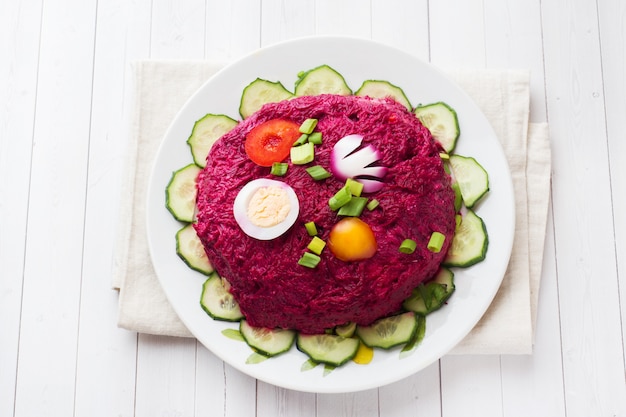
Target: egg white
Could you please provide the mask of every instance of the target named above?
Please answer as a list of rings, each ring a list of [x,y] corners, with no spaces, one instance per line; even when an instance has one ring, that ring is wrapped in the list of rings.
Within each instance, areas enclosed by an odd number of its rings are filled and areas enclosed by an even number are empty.
[[[299,214],[299,201],[293,188],[284,182],[265,178],[261,178],[250,181],[240,190],[235,199],[233,206],[233,214],[236,221],[242,230],[249,236],[259,240],[270,240],[278,237],[285,233],[295,222]],[[264,187],[278,187],[286,191],[290,204],[290,210],[286,217],[279,223],[273,226],[267,227],[261,227],[252,223],[248,216],[248,207],[253,196],[257,190]]]

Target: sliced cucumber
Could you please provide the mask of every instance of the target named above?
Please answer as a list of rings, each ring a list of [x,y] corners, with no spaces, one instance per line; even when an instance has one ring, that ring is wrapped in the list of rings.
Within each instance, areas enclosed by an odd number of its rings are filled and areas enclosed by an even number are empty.
[[[454,275],[451,270],[442,267],[432,280],[415,288],[411,296],[404,301],[403,307],[408,310],[420,315],[425,315],[440,308],[452,294],[455,288],[454,283]]]
[[[486,170],[472,157],[466,157],[458,155],[450,155],[449,161],[455,181],[458,185],[465,206],[469,208],[473,207],[489,190],[489,179]]]
[[[212,273],[203,285],[200,303],[205,312],[214,319],[226,321],[240,321],[243,317],[237,302],[225,286],[226,281],[221,278],[217,273]]]
[[[358,339],[354,338],[345,338],[341,336],[329,334],[321,334],[313,335],[299,334],[297,338],[297,348],[309,356],[315,363],[322,363],[334,366],[340,366],[355,357],[360,343]]]
[[[285,100],[293,97],[293,93],[289,91],[279,82],[274,82],[259,78],[247,85],[243,91],[240,103],[239,112],[244,119],[257,111],[265,104]]]
[[[196,186],[196,178],[202,169],[194,164],[190,164],[172,173],[172,177],[166,188],[166,207],[178,221],[190,222],[194,221],[196,198],[197,193]]]
[[[214,270],[207,256],[203,246],[192,224],[188,224],[178,231],[176,235],[176,252],[178,255],[190,268],[207,275],[211,274]]]
[[[474,213],[471,209],[467,209],[463,215],[460,223],[455,230],[455,234],[443,264],[447,266],[468,267],[484,260],[486,255],[488,244],[488,236],[485,224],[481,218]]]
[[[407,97],[401,88],[387,81],[381,80],[366,80],[356,92],[355,96],[368,96],[374,98],[389,98],[393,99],[407,108],[407,110],[411,111],[412,107]]]
[[[190,147],[195,164],[203,168],[206,166],[206,159],[210,149],[215,142],[222,136],[237,125],[237,121],[225,115],[208,114],[196,121],[187,142]]]
[[[351,95],[352,91],[348,86],[343,76],[328,65],[323,65],[299,74],[298,79],[295,84],[295,96],[311,96],[325,94]]]
[[[434,138],[440,143],[446,152],[450,153],[454,148],[460,132],[456,111],[443,102],[434,103],[417,107],[414,112],[424,126],[429,129]]]
[[[256,351],[261,354],[269,357],[278,355],[287,351],[292,347],[297,332],[291,330],[263,328],[250,326],[246,320],[241,320],[240,325],[240,331],[246,343]]]
[[[454,273],[449,269],[445,268],[441,268],[435,276],[432,282],[442,286],[445,291],[446,297],[449,297],[453,293],[455,289],[454,278]]]
[[[357,326],[356,334],[368,347],[379,347],[384,349],[388,349],[395,346],[406,343],[412,338],[417,328],[417,322],[415,313],[411,311],[397,315],[383,318],[376,321],[372,324],[368,326]]]

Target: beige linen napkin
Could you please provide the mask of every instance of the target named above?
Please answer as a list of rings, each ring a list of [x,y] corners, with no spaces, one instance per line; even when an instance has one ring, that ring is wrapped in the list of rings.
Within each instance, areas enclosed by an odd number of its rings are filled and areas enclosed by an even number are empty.
[[[503,144],[512,172],[516,197],[516,234],[511,261],[502,285],[492,305],[476,327],[451,353],[459,354],[524,354],[532,352],[533,332],[542,260],[550,181],[550,151],[547,124],[528,124],[529,108],[528,71],[464,70],[449,73],[474,99],[490,121]],[[145,206],[147,183],[152,163],[161,140],[170,122],[191,94],[222,66],[206,62],[183,62],[144,61],[133,64],[135,99],[121,209],[118,238],[114,262],[113,287],[120,290],[118,325],[129,330],[153,334],[177,336],[192,336],[179,319],[168,302],[151,265],[145,230]]]

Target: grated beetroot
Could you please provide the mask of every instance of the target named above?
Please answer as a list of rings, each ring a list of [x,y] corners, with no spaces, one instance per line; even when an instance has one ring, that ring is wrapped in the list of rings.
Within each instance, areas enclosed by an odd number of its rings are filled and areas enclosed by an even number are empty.
[[[221,138],[212,148],[205,168],[198,178],[198,220],[195,227],[213,266],[231,285],[231,291],[251,326],[295,329],[305,333],[317,333],[348,322],[367,325],[379,318],[400,311],[402,302],[418,284],[431,278],[437,272],[451,242],[455,227],[454,194],[440,157],[441,148],[415,116],[394,101],[351,96],[320,95],[293,99],[266,105]],[[314,270],[296,264],[311,240],[303,224],[314,220],[321,238],[326,240],[331,228],[340,219],[328,206],[328,199],[345,183],[333,177],[315,182],[305,171],[306,166],[291,165],[283,178],[269,175],[269,168],[256,165],[246,155],[244,147],[246,133],[261,123],[278,117],[300,123],[309,117],[318,119],[317,130],[323,133],[323,144],[316,147],[315,164],[330,170],[330,153],[336,141],[349,134],[363,134],[363,145],[371,144],[382,153],[381,165],[388,167],[382,190],[370,195],[381,203],[374,211],[365,210],[361,217],[373,229],[379,248],[372,258],[354,263],[337,260],[327,249],[322,252],[320,264]],[[260,241],[246,235],[235,222],[232,210],[234,200],[239,190],[249,181],[264,177],[278,179],[287,183],[295,190],[300,202],[300,217],[288,232],[274,240]],[[434,253],[427,249],[428,240],[434,230],[444,234],[446,238],[440,253]],[[407,237],[417,242],[417,249],[411,255],[398,252],[401,242]]]

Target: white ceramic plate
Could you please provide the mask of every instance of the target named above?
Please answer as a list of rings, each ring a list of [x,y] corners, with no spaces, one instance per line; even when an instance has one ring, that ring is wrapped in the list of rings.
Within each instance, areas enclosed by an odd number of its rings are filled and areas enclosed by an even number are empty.
[[[329,393],[359,391],[392,383],[421,370],[447,353],[468,334],[487,309],[499,287],[509,261],[514,231],[514,202],[511,178],[504,154],[492,129],[485,117],[473,102],[460,88],[432,66],[404,52],[370,41],[339,37],[314,37],[285,42],[261,49],[226,67],[214,76],[184,105],[167,131],[157,156],[150,181],[147,204],[147,227],[151,255],[157,275],[174,309],[189,329],[206,347],[223,360],[243,373],[275,385],[302,391]],[[239,119],[238,109],[241,92],[246,85],[258,77],[280,82],[291,90],[299,71],[313,68],[326,63],[342,74],[354,92],[365,79],[383,79],[401,87],[413,104],[444,101],[457,110],[462,134],[457,144],[456,153],[475,157],[490,174],[490,192],[476,211],[487,224],[490,243],[486,260],[470,268],[456,270],[456,290],[447,306],[428,316],[424,340],[410,356],[399,359],[399,349],[388,351],[376,350],[373,362],[365,366],[349,363],[325,376],[322,366],[304,372],[300,369],[308,357],[294,348],[284,355],[256,364],[245,364],[252,351],[246,344],[225,337],[221,331],[238,325],[211,320],[201,309],[199,302],[204,276],[189,269],[175,254],[175,233],[183,226],[173,219],[165,207],[164,191],[173,171],[193,161],[186,140],[195,121],[207,113],[220,113]]]

